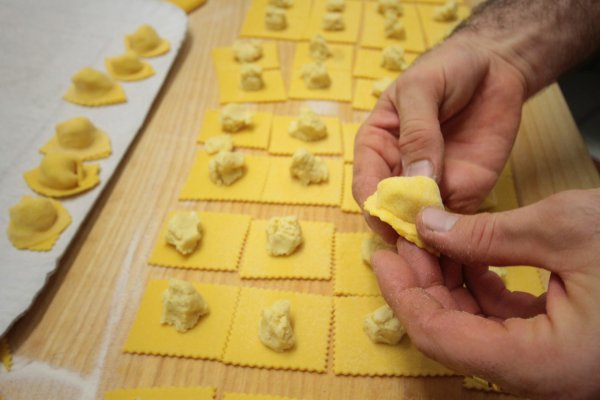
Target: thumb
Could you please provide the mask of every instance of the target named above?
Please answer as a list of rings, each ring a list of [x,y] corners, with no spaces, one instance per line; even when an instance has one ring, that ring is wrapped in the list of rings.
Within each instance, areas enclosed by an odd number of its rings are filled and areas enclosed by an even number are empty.
[[[502,213],[485,213],[473,215],[462,215],[450,213],[436,208],[424,208],[417,218],[417,229],[423,240],[441,253],[468,265],[532,265],[549,268],[549,258],[555,248],[557,236],[553,229],[548,229],[550,211],[543,202],[530,206]]]
[[[396,86],[395,101],[399,117],[399,145],[402,157],[403,176],[428,176],[438,181],[442,174],[444,147],[444,143],[440,127],[439,116],[439,95],[435,79],[428,76],[425,80],[421,74],[407,72],[407,74],[400,77]]]

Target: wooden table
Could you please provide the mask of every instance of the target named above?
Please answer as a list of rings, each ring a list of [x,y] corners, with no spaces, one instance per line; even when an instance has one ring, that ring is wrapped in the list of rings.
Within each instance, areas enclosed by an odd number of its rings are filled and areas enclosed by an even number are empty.
[[[139,136],[110,184],[62,260],[60,266],[30,310],[10,331],[7,337],[16,357],[16,368],[11,372],[12,380],[2,385],[0,392],[7,399],[101,399],[105,390],[126,387],[211,385],[218,388],[217,399],[225,391],[274,394],[307,399],[484,398],[487,394],[462,390],[460,378],[391,378],[337,377],[331,371],[331,357],[327,374],[279,371],[227,366],[218,362],[125,354],[121,351],[146,282],[150,279],[172,278],[332,294],[332,283],[315,281],[241,281],[236,273],[196,271],[150,267],[146,262],[160,225],[169,211],[178,208],[244,213],[263,218],[277,215],[296,214],[303,219],[333,221],[339,231],[363,231],[367,227],[359,215],[342,213],[338,208],[283,206],[213,202],[179,202],[177,198],[196,151],[195,140],[205,109],[217,106],[218,96],[210,54],[210,48],[232,44],[247,8],[242,0],[211,1],[190,15],[189,34],[174,67]],[[554,84],[525,105],[521,130],[512,157],[521,204],[525,205],[564,189],[598,187],[600,181],[558,87]],[[353,111],[348,104],[327,103],[328,110],[346,122],[361,122],[366,114]],[[279,42],[284,78],[289,79],[294,44]],[[301,102],[289,102],[258,107],[279,114],[296,114]]]

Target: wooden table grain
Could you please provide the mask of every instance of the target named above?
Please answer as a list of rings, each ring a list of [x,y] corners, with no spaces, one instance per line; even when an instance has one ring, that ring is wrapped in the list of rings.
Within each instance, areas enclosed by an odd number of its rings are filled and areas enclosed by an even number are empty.
[[[268,205],[222,202],[179,202],[177,197],[197,149],[195,141],[205,109],[218,107],[218,93],[210,53],[212,47],[230,45],[236,36],[248,6],[244,0],[214,0],[189,15],[189,32],[180,54],[141,131],[114,177],[32,308],[9,332],[7,338],[15,354],[15,369],[1,381],[0,394],[10,400],[53,399],[102,399],[105,391],[117,388],[206,385],[218,387],[217,400],[226,391],[269,394],[316,400],[417,398],[482,399],[490,395],[463,390],[460,378],[393,378],[341,377],[333,375],[330,355],[328,372],[324,374],[268,370],[228,366],[218,362],[166,357],[124,354],[122,348],[146,282],[150,279],[169,278],[300,291],[332,295],[332,281],[241,281],[236,273],[197,271],[151,267],[146,262],[163,219],[169,211],[178,208],[243,213],[263,218],[276,215],[295,214],[304,219],[334,222],[338,231],[358,231],[367,229],[360,215],[342,213],[338,208]],[[553,85],[525,104],[520,133],[512,157],[519,199],[523,206],[562,190],[599,187],[600,181],[557,84]],[[353,111],[348,103],[314,103],[346,122],[361,122],[367,113]],[[289,82],[294,45],[288,42],[278,42],[284,78]],[[258,109],[281,114],[296,114],[302,103],[296,100],[283,103],[260,105]]]

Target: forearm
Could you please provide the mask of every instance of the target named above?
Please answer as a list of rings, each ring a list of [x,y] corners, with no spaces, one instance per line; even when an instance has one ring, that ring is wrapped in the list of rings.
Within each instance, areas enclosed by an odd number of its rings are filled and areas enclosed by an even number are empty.
[[[477,44],[482,43],[496,52],[517,68],[523,74],[527,87],[527,93],[529,97],[554,80],[560,75],[584,60],[600,46],[600,1],[596,0],[489,0],[475,9],[472,16],[458,27],[453,36],[460,37]]]

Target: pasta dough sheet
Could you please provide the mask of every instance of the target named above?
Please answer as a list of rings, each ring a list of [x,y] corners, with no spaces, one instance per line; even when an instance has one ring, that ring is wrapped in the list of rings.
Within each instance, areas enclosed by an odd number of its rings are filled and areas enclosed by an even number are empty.
[[[208,165],[210,158],[205,152],[199,151],[196,156],[189,174],[185,182],[180,195],[180,200],[208,200],[231,201],[242,201],[257,202],[261,200],[264,187],[269,169],[270,160],[266,157],[245,155],[246,171],[244,176],[230,186],[219,186],[213,183],[209,178]]]
[[[376,49],[358,49],[356,61],[353,73],[353,77],[379,79],[385,77],[397,78],[403,71],[393,71],[386,69],[381,66],[382,54],[382,50]],[[408,52],[403,55],[408,65],[412,64],[419,55],[415,53],[408,53]]]
[[[368,79],[356,79],[355,89],[354,94],[352,101],[352,108],[358,110],[371,111],[375,106],[378,100],[372,93],[372,87],[374,80]]]
[[[342,143],[340,122],[337,117],[318,116],[326,124],[327,130],[327,137],[321,140],[308,142],[292,136],[288,133],[288,128],[291,122],[299,118],[298,117],[286,116],[274,116],[273,121],[271,138],[269,148],[269,153],[283,155],[291,155],[299,148],[304,148],[317,155],[323,154],[330,155],[338,155],[342,154]]]
[[[498,393],[502,393],[502,392],[499,386],[483,379],[475,376],[471,377],[465,376],[463,380],[463,387],[467,389],[474,390],[478,390],[487,392]]]
[[[251,217],[246,215],[241,215],[220,213],[198,212],[202,227],[202,238],[195,251],[188,255],[183,255],[176,250],[174,246],[168,244],[165,239],[170,220],[177,211],[173,211],[169,214],[160,231],[153,249],[148,261],[149,264],[167,267],[229,271],[236,271],[246,236],[250,225]]]
[[[186,357],[213,360],[222,360],[223,354],[240,290],[238,287],[212,284],[194,283],[195,287],[206,301],[210,309],[208,314],[201,317],[196,326],[185,333],[177,332],[173,326],[161,324],[162,302],[162,294],[169,284],[168,280],[150,280],[144,293],[136,316],[124,346],[124,352],[131,353]]]
[[[267,70],[263,71],[264,88],[256,91],[246,91],[241,88],[240,71],[229,69],[217,68],[217,77],[219,88],[220,98],[219,102],[222,104],[227,103],[266,102],[278,102],[287,100],[282,76],[280,70]]]
[[[286,11],[288,25],[286,29],[279,31],[268,30],[265,26],[265,12],[269,0],[253,0],[250,8],[244,20],[240,33],[240,37],[250,37],[265,38],[287,40],[301,40],[310,11],[310,1],[294,1],[294,6]]]
[[[57,189],[41,185],[38,180],[39,172],[39,167],[28,171],[23,174],[25,180],[29,187],[36,192],[42,195],[55,198],[62,198],[72,196],[89,190],[98,185],[100,182],[99,176],[100,168],[100,164],[83,164],[83,169],[85,173],[84,177],[77,187],[70,189]]]
[[[234,142],[234,146],[239,147],[261,149],[267,149],[269,144],[273,114],[266,112],[254,112],[252,125],[244,128],[238,132],[232,133],[223,131],[220,122],[220,110],[207,110],[197,139],[200,144],[211,138],[223,134],[230,135]]]
[[[308,89],[301,75],[301,69],[294,69],[290,78],[289,97],[292,99],[298,99],[327,100],[345,102],[350,102],[352,97],[352,79],[350,71],[341,70],[337,71],[329,71],[331,78],[331,86],[323,89]]]
[[[215,69],[229,69],[239,71],[241,63],[235,59],[233,47],[219,47],[212,49],[211,54]],[[262,44],[263,53],[262,57],[254,62],[256,64],[260,66],[265,70],[274,69],[278,69],[280,66],[277,44],[274,42],[266,42]]]
[[[354,50],[353,46],[348,45],[328,43],[332,55],[324,61],[324,63],[329,71],[339,71],[337,70],[351,71],[354,57]],[[310,56],[310,47],[308,42],[301,42],[296,45],[293,67],[293,70],[300,71],[304,65],[315,62]]]
[[[495,199],[495,203],[489,211],[496,212],[506,211],[518,208],[519,204],[515,187],[511,163],[509,159],[509,161],[504,168],[496,184],[492,190],[493,196]]]
[[[470,14],[469,8],[463,5],[459,6],[458,15],[459,13],[457,20],[449,22],[438,22],[433,19],[434,12],[436,5],[424,4],[418,4],[418,9],[424,31],[427,44],[429,49],[441,41],[463,20],[467,18]]]
[[[334,225],[329,223],[306,221],[299,221],[304,241],[290,256],[271,256],[266,252],[267,244],[266,228],[268,220],[254,220],[251,225],[240,267],[240,277],[252,279],[284,279],[288,278],[299,279],[322,279],[327,280],[331,278],[331,267],[333,249]]]
[[[359,205],[355,200],[352,193],[353,166],[350,164],[344,164],[344,176],[343,193],[341,207],[342,211],[352,213],[361,213],[361,209]]]
[[[120,389],[105,392],[105,400],[163,400],[167,399],[172,400],[214,400],[216,393],[216,388],[212,387],[154,387],[150,388]]]
[[[407,336],[402,339],[399,344],[393,346],[373,343],[363,331],[363,321],[366,315],[386,303],[381,297],[334,297],[334,374],[340,375],[391,376],[440,376],[457,375],[452,371],[428,358],[415,348]]]
[[[224,358],[224,363],[236,365],[265,368],[322,372],[326,372],[328,346],[332,307],[332,299],[326,296],[311,294],[244,287],[241,289],[240,296]],[[291,318],[296,341],[295,345],[291,350],[280,353],[271,350],[261,343],[258,334],[258,329],[262,309],[269,307],[277,300],[288,299],[291,304]]]
[[[378,2],[366,2],[365,7],[364,20],[361,40],[360,43],[361,47],[368,47],[381,49],[389,45],[398,44],[402,46],[406,51],[421,53],[426,50],[426,45],[421,24],[416,5],[403,3],[403,14],[399,19],[404,25],[406,34],[404,39],[400,39],[386,38],[384,30],[384,23],[385,19],[377,10]]]
[[[334,295],[371,296],[376,296],[380,295],[380,291],[375,274],[372,269],[362,260],[361,250],[363,241],[369,237],[371,233],[341,233],[337,232],[335,236]]]
[[[507,274],[505,280],[505,284],[508,290],[526,292],[538,296],[542,294],[546,291],[544,284],[542,282],[540,273],[538,268],[527,266],[513,266],[511,267],[507,267]]]
[[[345,29],[340,31],[327,31],[322,28],[322,18],[326,11],[327,0],[314,0],[310,16],[303,35],[303,39],[310,39],[319,34],[323,36],[328,42],[353,44],[357,43],[362,11],[362,1],[356,0],[346,0],[345,5],[345,9],[342,13],[345,25]]]
[[[347,163],[353,163],[354,159],[354,143],[356,135],[361,125],[360,123],[342,123],[342,134],[344,161]]]
[[[340,206],[341,202],[343,177],[343,160],[323,158],[328,167],[329,173],[329,178],[327,182],[320,184],[313,184],[306,186],[291,177],[289,169],[291,162],[291,157],[271,157],[269,170],[262,200],[267,203],[297,204],[308,205],[335,206]]]
[[[224,393],[222,399],[225,400],[301,400],[299,399],[293,399],[288,397],[284,397],[268,395],[247,394],[237,393]]]

